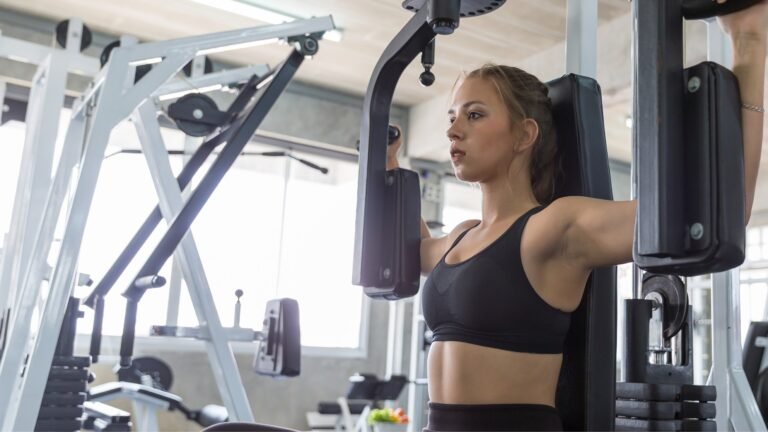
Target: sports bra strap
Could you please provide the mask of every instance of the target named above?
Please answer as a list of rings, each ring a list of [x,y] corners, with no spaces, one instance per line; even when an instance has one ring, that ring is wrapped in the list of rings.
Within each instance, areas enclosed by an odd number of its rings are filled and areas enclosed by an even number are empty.
[[[536,206],[527,211],[522,215],[512,224],[508,230],[510,230],[520,222],[527,223],[528,218],[540,210],[544,208],[544,206]],[[449,248],[444,255],[444,258],[454,248],[463,238],[469,231],[477,227],[481,223],[479,223],[464,231],[457,237]]]
[[[477,227],[480,223],[477,224],[469,228],[461,233],[454,241],[445,254],[446,255],[458,244],[469,231]]]

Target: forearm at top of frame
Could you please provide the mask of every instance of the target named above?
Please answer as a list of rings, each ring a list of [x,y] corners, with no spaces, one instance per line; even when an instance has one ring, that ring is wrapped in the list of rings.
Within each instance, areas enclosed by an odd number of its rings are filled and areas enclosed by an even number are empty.
[[[733,36],[733,72],[738,77],[742,107],[742,123],[745,181],[745,225],[749,221],[756,188],[762,150],[764,111],[764,89],[766,53],[766,34],[742,34]]]

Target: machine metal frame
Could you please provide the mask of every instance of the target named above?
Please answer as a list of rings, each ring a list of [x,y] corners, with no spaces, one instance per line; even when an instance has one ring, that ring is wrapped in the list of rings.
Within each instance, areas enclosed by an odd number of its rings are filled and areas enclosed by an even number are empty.
[[[101,165],[112,128],[133,113],[142,122],[155,111],[147,101],[188,62],[198,55],[242,48],[293,36],[317,33],[334,28],[331,17],[320,17],[276,25],[250,28],[160,42],[133,44],[125,37],[120,46],[112,52],[110,60],[96,76],[86,93],[76,102],[55,176],[50,187],[41,192],[39,209],[41,217],[39,228],[19,237],[29,251],[26,266],[18,265],[19,299],[11,320],[7,348],[0,364],[0,386],[7,390],[0,393],[0,424],[3,430],[30,430],[34,428],[47,376],[43,371],[49,371],[64,312],[63,306],[71,294],[77,271],[77,260]],[[222,398],[234,421],[254,421],[230,346],[211,301],[206,302],[204,292],[210,297],[202,270],[191,269],[191,262],[185,262],[182,267],[194,283],[189,284],[200,295],[192,297],[196,311],[207,327],[211,340],[206,343]],[[43,272],[63,206],[71,193],[71,200],[64,216],[65,230],[50,280],[48,295],[42,310],[40,326],[35,333],[30,319],[40,297],[43,283]],[[134,84],[134,70],[137,65],[153,63],[151,71]],[[172,193],[163,205],[167,216],[173,216]],[[28,125],[30,131],[47,129]]]

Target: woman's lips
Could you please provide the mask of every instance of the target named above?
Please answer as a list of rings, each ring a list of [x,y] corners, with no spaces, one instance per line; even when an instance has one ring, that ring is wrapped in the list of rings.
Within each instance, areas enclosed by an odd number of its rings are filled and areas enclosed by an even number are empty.
[[[450,153],[452,162],[457,162],[461,160],[465,155],[465,152],[458,150],[452,150]]]

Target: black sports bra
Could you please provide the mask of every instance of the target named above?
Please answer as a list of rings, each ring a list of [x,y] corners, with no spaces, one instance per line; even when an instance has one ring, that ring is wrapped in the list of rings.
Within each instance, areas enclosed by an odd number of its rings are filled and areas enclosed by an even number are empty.
[[[570,326],[570,313],[555,308],[544,301],[533,288],[524,272],[520,252],[522,232],[529,218],[544,207],[537,207],[530,210],[513,223],[509,229],[496,240],[476,255],[460,263],[447,265],[445,257],[473,227],[461,233],[428,277],[423,290],[423,310],[426,323],[433,332],[435,341],[459,341],[511,351],[534,353],[562,353],[564,340]]]

